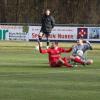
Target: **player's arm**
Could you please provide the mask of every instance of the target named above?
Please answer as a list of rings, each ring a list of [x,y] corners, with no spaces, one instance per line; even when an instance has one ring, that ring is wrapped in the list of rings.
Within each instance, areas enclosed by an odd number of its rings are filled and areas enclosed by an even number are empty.
[[[40,53],[44,54],[47,53],[48,53],[48,49],[43,50],[41,46],[40,41],[38,41],[39,49]]]
[[[68,48],[68,49],[61,48],[61,52],[63,53],[67,53],[72,51],[72,48]]]
[[[90,42],[88,41],[86,41],[87,49],[93,50],[93,48]]]

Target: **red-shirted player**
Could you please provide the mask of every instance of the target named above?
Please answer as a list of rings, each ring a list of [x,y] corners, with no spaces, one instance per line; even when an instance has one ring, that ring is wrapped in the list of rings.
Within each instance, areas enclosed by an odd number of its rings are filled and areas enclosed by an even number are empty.
[[[72,48],[66,49],[58,47],[58,43],[57,42],[53,42],[51,43],[51,47],[47,49],[45,49],[45,50],[41,48],[40,42],[38,42],[39,46],[39,49],[40,53],[44,54],[47,53],[48,53],[49,59],[49,63],[51,67],[62,67],[60,66],[72,67],[72,65],[68,63],[67,58],[64,57],[64,58],[61,57],[61,53],[67,53],[72,51]]]

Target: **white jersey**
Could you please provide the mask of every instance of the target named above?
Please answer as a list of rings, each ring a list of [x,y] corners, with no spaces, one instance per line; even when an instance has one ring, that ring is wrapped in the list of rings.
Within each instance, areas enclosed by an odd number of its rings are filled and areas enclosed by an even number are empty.
[[[77,55],[77,51],[80,50],[84,51],[83,52],[83,55],[87,50],[91,50],[92,48],[92,47],[89,42],[87,43],[82,44],[84,45],[75,45],[72,50],[72,55],[75,55],[73,56]]]

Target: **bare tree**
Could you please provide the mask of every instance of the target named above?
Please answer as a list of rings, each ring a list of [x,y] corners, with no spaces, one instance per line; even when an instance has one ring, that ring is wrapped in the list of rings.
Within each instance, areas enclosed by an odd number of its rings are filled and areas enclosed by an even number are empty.
[[[67,24],[72,23],[79,24],[77,23],[83,24],[87,23],[94,24],[100,23],[100,0],[0,0],[0,22],[4,22],[15,23],[15,22],[20,23],[40,23],[41,15],[44,9],[48,8],[52,10],[51,11],[56,20],[56,23]]]
[[[6,6],[6,0],[1,0],[0,3],[0,22],[2,23],[6,22],[6,16],[5,12]]]

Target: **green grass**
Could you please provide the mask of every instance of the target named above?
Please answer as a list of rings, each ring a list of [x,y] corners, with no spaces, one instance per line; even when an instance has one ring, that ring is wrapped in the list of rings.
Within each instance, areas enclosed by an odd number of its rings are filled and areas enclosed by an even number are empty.
[[[48,64],[48,62],[47,55],[42,55],[35,51],[33,47],[36,45],[31,42],[9,42],[1,41],[0,44],[0,100],[100,100],[100,52],[100,44],[94,44],[94,50],[89,52],[89,58],[91,58],[94,60],[94,64],[86,67],[81,66],[70,69],[64,68],[50,68]],[[66,46],[68,47],[73,44],[61,44],[61,46]]]

